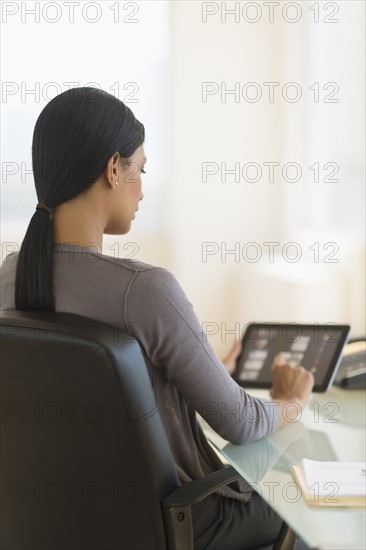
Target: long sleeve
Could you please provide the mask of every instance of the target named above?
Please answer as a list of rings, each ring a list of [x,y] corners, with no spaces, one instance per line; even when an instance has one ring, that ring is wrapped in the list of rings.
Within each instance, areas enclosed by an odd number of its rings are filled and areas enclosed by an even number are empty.
[[[279,420],[279,413],[277,408],[271,401],[252,397],[232,379],[210,345],[190,303],[174,276],[163,268],[155,268],[147,270],[135,272],[125,296],[124,312],[126,325],[139,342],[146,356],[155,367],[164,370],[165,377],[220,436],[234,444],[239,444],[256,440],[266,436],[274,430]]]

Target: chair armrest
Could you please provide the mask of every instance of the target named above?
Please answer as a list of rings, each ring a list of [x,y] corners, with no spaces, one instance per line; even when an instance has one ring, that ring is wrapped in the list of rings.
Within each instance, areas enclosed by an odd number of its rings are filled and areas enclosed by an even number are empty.
[[[162,504],[168,541],[168,546],[170,550],[186,550],[193,549],[193,531],[191,511],[192,506],[202,501],[219,488],[227,485],[235,481],[241,477],[235,469],[230,466],[214,472],[202,478],[194,480],[180,487],[163,499]]]
[[[174,508],[177,509],[188,506],[192,506],[200,502],[219,488],[227,485],[242,477],[232,466],[213,472],[202,478],[194,480],[180,487],[163,499],[163,505],[164,509]]]
[[[241,477],[234,468],[230,466],[214,472],[200,479],[194,480],[180,487],[164,498],[162,502],[169,548],[169,550],[189,550],[193,549],[193,530],[191,512],[191,507],[202,501],[220,487],[228,485]],[[287,524],[283,522],[280,532],[273,546],[273,550],[291,550],[295,547],[296,539],[296,533],[289,528]]]

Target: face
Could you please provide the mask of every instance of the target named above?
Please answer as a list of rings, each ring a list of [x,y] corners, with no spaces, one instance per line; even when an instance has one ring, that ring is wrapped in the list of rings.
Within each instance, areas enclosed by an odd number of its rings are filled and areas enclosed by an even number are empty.
[[[139,207],[139,203],[143,198],[141,177],[144,172],[144,167],[147,159],[146,158],[143,145],[142,144],[126,162],[119,158],[114,167],[114,182],[112,186],[112,193],[110,193],[111,205],[111,215],[107,226],[104,231],[105,234],[122,234],[126,233],[130,230],[132,221],[135,217],[135,214]],[[117,187],[114,183],[117,182]]]

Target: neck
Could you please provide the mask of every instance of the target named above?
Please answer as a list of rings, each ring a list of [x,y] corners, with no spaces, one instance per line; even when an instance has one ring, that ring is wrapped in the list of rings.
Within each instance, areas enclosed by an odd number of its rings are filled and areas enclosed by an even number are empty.
[[[52,222],[53,228],[53,242],[58,243],[73,243],[80,246],[93,245],[97,246],[99,250],[102,250],[103,244],[103,230],[94,219],[94,221],[85,216],[82,216],[80,211],[76,214],[73,215],[73,212],[68,209],[63,209],[61,205],[55,209]]]

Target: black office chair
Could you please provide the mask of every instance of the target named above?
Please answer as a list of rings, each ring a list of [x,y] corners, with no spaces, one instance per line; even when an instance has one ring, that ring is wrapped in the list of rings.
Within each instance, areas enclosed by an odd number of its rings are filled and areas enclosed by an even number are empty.
[[[193,548],[191,508],[221,486],[227,485],[240,477],[231,466],[180,487],[166,436],[158,411],[146,366],[138,343],[117,328],[73,314],[36,311],[32,312],[8,310],[0,312],[1,349],[0,378],[1,421],[0,444],[1,473],[0,548],[5,550],[139,550],[158,549],[187,550]],[[274,548],[292,549],[287,539],[295,535],[284,524]]]

